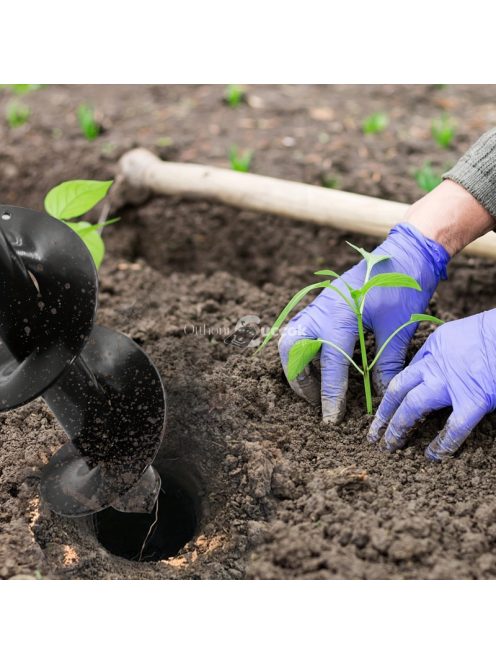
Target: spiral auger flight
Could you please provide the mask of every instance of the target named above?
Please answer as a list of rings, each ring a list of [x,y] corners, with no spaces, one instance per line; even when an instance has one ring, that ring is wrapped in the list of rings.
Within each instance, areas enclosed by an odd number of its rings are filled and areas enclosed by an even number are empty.
[[[98,279],[93,259],[78,235],[65,224],[43,213],[17,207],[0,205],[0,412],[13,409],[41,396],[54,414],[69,438],[42,470],[40,492],[43,500],[55,513],[72,517],[89,515],[109,507],[128,512],[150,512],[154,507],[160,488],[160,477],[152,464],[164,434],[166,408],[164,387],[157,370],[145,352],[127,336],[95,324],[98,288]]]

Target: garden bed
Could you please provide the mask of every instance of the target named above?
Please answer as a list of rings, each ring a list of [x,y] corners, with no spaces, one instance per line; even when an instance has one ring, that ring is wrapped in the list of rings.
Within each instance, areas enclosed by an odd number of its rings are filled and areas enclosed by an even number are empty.
[[[365,442],[368,423],[359,379],[350,373],[350,395],[345,423],[335,427],[322,424],[319,412],[293,396],[283,377],[274,343],[259,355],[223,343],[242,315],[257,314],[268,325],[292,293],[307,282],[314,269],[328,265],[339,272],[355,262],[354,252],[343,244],[343,235],[333,230],[236,210],[207,202],[161,198],[120,211],[124,220],[107,231],[109,254],[101,270],[99,322],[130,335],[154,359],[168,392],[167,433],[156,464],[163,477],[174,476],[180,484],[180,495],[194,513],[194,536],[177,555],[154,562],[138,562],[110,554],[98,541],[94,520],[65,520],[39,506],[38,479],[41,468],[65,437],[47,408],[39,400],[0,417],[0,578],[24,575],[48,578],[491,578],[496,577],[496,481],[495,416],[486,417],[455,459],[440,465],[426,462],[422,451],[443,421],[443,413],[430,418],[407,449],[389,456]],[[227,136],[212,140],[214,147],[231,140],[240,117],[254,122],[244,139],[267,144],[258,171],[316,182],[320,167],[314,158],[302,172],[293,162],[285,169],[284,151],[271,145],[301,125],[303,161],[311,154],[322,124],[341,123],[332,154],[340,155],[334,167],[348,190],[409,201],[420,195],[408,171],[412,153],[421,158],[442,159],[423,133],[423,119],[440,110],[435,99],[457,104],[463,119],[467,88],[435,92],[427,99],[427,88],[385,88],[371,95],[368,105],[386,104],[402,110],[394,120],[395,132],[416,126],[417,135],[400,141],[391,131],[364,144],[367,154],[358,165],[351,155],[364,147],[353,127],[361,97],[356,89],[279,91],[288,101],[284,110],[273,90],[254,90],[268,106],[264,112],[242,107],[240,115],[221,105],[217,88],[182,89],[146,88],[156,120],[147,118],[148,126],[158,126],[162,109],[170,115],[166,131],[191,135],[204,121],[227,127]],[[44,124],[32,126],[27,137],[39,147],[31,155],[21,139],[10,140],[1,150],[0,164],[28,173],[41,172],[43,150],[51,156],[50,167],[35,183],[28,177],[2,186],[3,201],[38,208],[46,189],[69,175],[104,178],[114,162],[74,136],[65,139],[76,157],[66,169]],[[495,265],[480,259],[458,257],[449,268],[450,280],[441,285],[431,305],[431,312],[447,320],[494,306]],[[494,111],[485,88],[475,89],[476,109],[459,138],[458,151],[484,128]],[[130,146],[126,138],[139,116],[122,117],[116,109],[106,140],[116,145],[115,153]],[[215,162],[215,154],[199,140],[177,149],[173,157]],[[39,91],[54,114],[80,90]],[[187,97],[195,101],[185,120],[170,114]],[[333,118],[309,117],[305,108],[332,108]],[[383,180],[396,163],[394,192]],[[373,248],[374,240],[346,236],[361,246]],[[154,142],[142,128],[145,144]],[[189,157],[180,151],[196,149]]]

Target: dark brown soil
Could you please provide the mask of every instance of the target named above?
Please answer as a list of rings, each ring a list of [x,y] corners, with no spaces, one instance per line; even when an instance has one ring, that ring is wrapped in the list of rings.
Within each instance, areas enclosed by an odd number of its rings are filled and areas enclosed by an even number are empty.
[[[67,579],[146,578],[496,578],[495,416],[484,419],[457,458],[441,465],[426,462],[422,451],[446,415],[432,416],[405,451],[388,455],[368,445],[364,438],[368,424],[359,382],[352,378],[346,422],[334,428],[321,424],[319,412],[294,397],[283,379],[274,345],[259,356],[227,346],[222,340],[244,314],[257,314],[268,324],[294,290],[306,283],[317,265],[343,270],[355,260],[340,233],[306,224],[234,210],[207,202],[157,199],[141,207],[124,209],[120,224],[107,230],[109,254],[102,268],[99,321],[127,333],[145,348],[159,367],[168,392],[169,417],[165,442],[156,462],[160,470],[186,478],[199,504],[199,528],[193,541],[176,557],[153,563],[135,563],[111,555],[98,544],[90,520],[68,520],[53,515],[38,503],[39,470],[65,437],[41,400],[0,417],[0,578],[24,575]],[[224,164],[227,147],[233,142],[256,149],[254,171],[317,183],[323,172],[330,171],[344,189],[408,201],[420,196],[410,172],[428,158],[436,165],[448,162],[495,119],[494,87],[431,87],[278,86],[250,88],[252,106],[225,108],[220,87],[69,87],[47,87],[29,97],[33,112],[31,124],[16,131],[0,128],[0,199],[13,204],[38,207],[48,187],[68,177],[106,177],[112,174],[117,156],[132,145],[156,146],[158,137],[168,135],[175,142],[165,150],[170,158]],[[431,308],[447,319],[492,307],[496,267],[487,261],[459,257],[451,264],[449,281],[441,286]],[[72,112],[79,102],[91,100],[101,112],[106,132],[91,145],[79,138]],[[429,137],[430,121],[445,107],[458,119],[459,133],[453,149],[440,152]],[[373,110],[387,110],[393,120],[386,133],[362,139],[359,121]],[[372,240],[358,237],[353,239],[371,249]],[[296,143],[286,148],[283,138],[292,137]]]

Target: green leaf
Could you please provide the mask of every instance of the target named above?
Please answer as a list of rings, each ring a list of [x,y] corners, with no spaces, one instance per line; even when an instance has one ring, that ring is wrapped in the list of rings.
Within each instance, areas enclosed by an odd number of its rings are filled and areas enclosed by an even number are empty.
[[[357,307],[355,302],[355,305],[349,298],[344,295],[344,293],[332,284],[330,284],[325,287],[337,293],[346,303],[352,310],[356,312]],[[346,285],[351,296],[353,297],[354,290],[347,284]]]
[[[387,114],[382,112],[376,112],[366,118],[365,119],[362,124],[362,130],[364,134],[375,134],[380,133],[386,129],[389,123],[389,118]]]
[[[330,280],[311,284],[302,289],[294,295],[279,315],[262,343],[259,347],[256,352],[259,352],[273,337],[277,333],[285,319],[292,310],[303,298],[309,292],[314,289],[326,287],[330,285]]]
[[[362,248],[357,246],[352,243],[348,241],[346,241],[347,244],[355,250],[362,255],[362,256],[367,262],[368,263],[371,255],[369,252]]]
[[[296,378],[318,353],[321,347],[322,343],[320,340],[310,339],[303,339],[296,342],[290,349],[288,357],[288,363],[286,372],[288,381],[296,380]]]
[[[52,216],[58,219],[67,220],[77,217],[86,213],[101,201],[107,194],[113,182],[112,180],[106,181],[84,180],[71,180],[62,183],[50,190],[45,198],[44,204],[47,212]]]
[[[315,275],[330,276],[339,279],[344,283],[348,290],[351,295],[353,291],[352,287],[344,280],[342,276],[331,270],[325,269],[326,270],[321,270],[314,273]],[[331,284],[326,287],[334,291],[339,294],[346,303],[353,309],[354,309],[352,302],[341,292],[338,288]]]
[[[362,248],[358,247],[355,245],[347,241],[347,244],[360,253],[365,260],[370,271],[373,266],[385,260],[390,259],[390,256],[384,255],[379,255],[371,253]]]
[[[105,248],[104,243],[99,233],[96,231],[89,234],[85,234],[82,239],[90,252],[92,256],[95,263],[97,269],[99,269],[103,260],[105,253]]]
[[[375,287],[400,287],[411,288],[421,292],[421,288],[416,280],[408,275],[394,272],[384,273],[376,275],[366,282],[361,288],[356,291],[362,297],[366,295],[368,291]]]
[[[331,276],[337,278],[341,278],[340,275],[333,271],[328,269],[323,269],[325,270],[320,270],[316,272],[313,273],[318,276],[320,275],[325,276]]]
[[[104,243],[98,231],[95,227],[96,225],[92,225],[85,221],[81,221],[79,222],[65,222],[70,228],[78,234],[90,252],[98,270],[103,260],[105,253]]]
[[[121,218],[117,217],[102,223],[90,224],[86,227],[82,227],[77,231],[79,235],[83,236],[85,234],[102,229],[110,225],[119,221]],[[89,223],[87,222],[72,222],[76,224],[79,223]],[[69,225],[71,222],[66,222]]]
[[[432,323],[440,325],[444,323],[442,320],[434,316],[429,315],[425,314],[412,314],[410,318],[410,322],[432,322]]]

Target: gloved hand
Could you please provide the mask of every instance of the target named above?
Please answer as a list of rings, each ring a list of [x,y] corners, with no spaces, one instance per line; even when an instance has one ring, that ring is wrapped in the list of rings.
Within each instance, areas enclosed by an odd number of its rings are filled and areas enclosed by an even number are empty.
[[[375,288],[370,291],[365,302],[363,317],[365,328],[374,333],[378,349],[394,330],[409,319],[411,314],[424,312],[440,278],[446,278],[446,266],[450,257],[442,245],[424,236],[410,224],[399,224],[392,229],[387,238],[373,253],[390,256],[390,259],[377,264],[372,271],[372,276],[384,272],[400,272],[410,275],[420,283],[421,291],[404,288]],[[296,341],[305,338],[320,338],[334,342],[351,356],[358,334],[356,317],[339,295],[329,289],[325,290],[308,306],[294,317],[283,330],[279,343],[279,350],[283,367],[286,372],[289,350]],[[345,410],[349,363],[339,352],[327,345],[323,345],[320,355],[321,385],[310,364],[290,385],[297,394],[316,406],[321,400],[323,421],[334,423],[341,421]],[[372,379],[376,390],[382,393],[393,377],[403,368],[407,348],[416,327],[413,323],[401,331],[390,343],[374,367]],[[365,277],[366,265],[364,259],[332,283],[344,293],[348,292],[343,280],[355,288],[361,287]]]
[[[427,448],[425,454],[429,460],[441,460],[454,454],[483,416],[496,408],[496,309],[442,325],[430,336],[409,365],[389,385],[370,428],[368,438],[369,442],[378,442],[383,434],[386,448],[391,451],[404,447],[409,433],[417,422],[431,411],[448,406],[454,408],[445,426]]]

